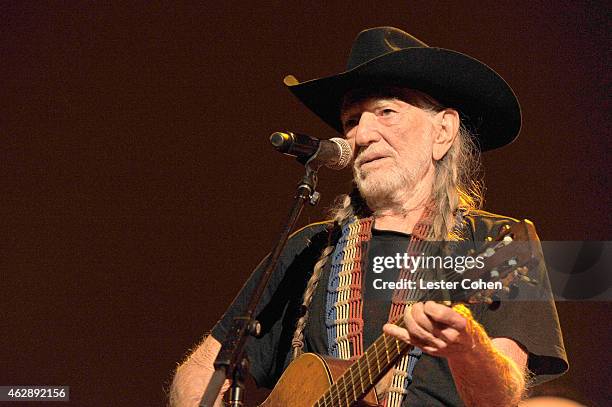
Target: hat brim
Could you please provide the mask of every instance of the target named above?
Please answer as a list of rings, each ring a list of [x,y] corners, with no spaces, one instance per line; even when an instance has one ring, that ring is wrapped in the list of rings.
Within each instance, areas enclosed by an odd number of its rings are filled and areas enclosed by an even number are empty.
[[[501,147],[510,143],[517,137],[521,126],[521,111],[517,98],[508,84],[492,69],[480,61],[461,53],[441,48],[421,47],[402,49],[385,54],[340,74],[299,83],[292,77],[286,77],[285,84],[296,97],[324,121],[339,132],[343,133],[342,125],[340,121],[340,110],[343,97],[350,90],[382,83],[388,83],[421,91],[433,97],[445,106],[457,109],[461,114],[464,122],[475,136],[481,150],[485,151]]]

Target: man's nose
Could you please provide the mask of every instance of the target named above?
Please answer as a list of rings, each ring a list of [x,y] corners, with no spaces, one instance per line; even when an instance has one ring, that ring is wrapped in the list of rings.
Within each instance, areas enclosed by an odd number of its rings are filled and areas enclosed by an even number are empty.
[[[380,139],[380,134],[377,127],[378,123],[375,114],[371,112],[363,112],[359,119],[359,123],[357,126],[355,137],[355,142],[357,146],[366,146]]]

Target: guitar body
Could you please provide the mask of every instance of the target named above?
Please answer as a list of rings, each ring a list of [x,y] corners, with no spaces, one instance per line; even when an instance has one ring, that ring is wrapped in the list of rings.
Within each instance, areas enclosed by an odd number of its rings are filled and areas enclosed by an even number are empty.
[[[328,389],[331,384],[354,362],[307,353],[299,357],[289,365],[268,397],[259,407],[312,407]],[[373,389],[356,406],[379,406]]]

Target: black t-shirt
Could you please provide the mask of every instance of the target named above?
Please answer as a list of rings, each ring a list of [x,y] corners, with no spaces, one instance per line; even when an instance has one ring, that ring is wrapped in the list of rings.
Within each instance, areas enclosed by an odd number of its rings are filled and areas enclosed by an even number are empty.
[[[372,272],[374,258],[379,257],[388,257],[405,251],[410,241],[410,235],[396,232],[382,231],[372,229],[372,237],[369,243],[367,258],[368,265],[364,273],[362,290],[363,296],[363,349],[367,349],[381,334],[383,325],[388,321],[389,314],[391,306],[390,297],[390,291],[374,290],[375,279],[380,279],[386,281],[397,281],[399,272],[398,268],[390,268],[379,274]]]
[[[302,295],[315,264],[331,237],[333,243],[338,238],[330,235],[331,223],[321,223],[308,226],[292,236],[283,252],[257,312],[263,335],[257,339],[251,339],[247,347],[252,376],[260,386],[272,388],[291,359],[291,341],[297,320],[301,311]],[[495,311],[484,305],[471,306],[473,315],[483,325],[490,337],[508,337],[520,344],[528,353],[528,368],[535,375],[534,380],[536,384],[553,378],[563,373],[568,366],[555,307],[553,300],[532,302],[503,301]],[[457,393],[446,359],[423,354],[414,368],[413,376],[404,405],[411,406],[429,405],[452,406],[463,405]],[[327,337],[325,321],[325,299],[329,267],[326,268],[320,280],[309,311],[310,316],[304,334],[305,351],[327,355]],[[479,211],[464,217],[468,241],[483,241],[487,236],[495,235],[501,226],[515,220]],[[232,323],[232,318],[243,311],[263,269],[265,259],[244,286],[226,313],[213,329],[212,334],[215,339],[223,341]],[[364,289],[364,348],[380,335],[382,325],[387,321],[390,305],[380,306],[374,301],[369,301],[368,289]],[[388,232],[374,232],[369,249],[384,245],[386,238],[407,245],[410,236]],[[529,274],[545,287],[549,286],[543,261]],[[367,286],[370,273],[366,270],[364,281]],[[531,290],[531,286],[526,285],[520,289]]]

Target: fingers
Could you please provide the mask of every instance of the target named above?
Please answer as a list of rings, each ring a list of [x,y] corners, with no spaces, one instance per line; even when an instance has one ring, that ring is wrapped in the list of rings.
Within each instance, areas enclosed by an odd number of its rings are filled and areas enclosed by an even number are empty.
[[[459,338],[461,334],[459,331],[451,327],[447,327],[437,328],[436,326],[432,332],[433,335],[448,344],[451,343],[455,343]]]
[[[418,347],[429,354],[447,356],[454,352],[460,351],[468,341],[466,330],[467,321],[462,315],[447,306],[430,301],[425,303],[416,303],[406,308],[404,316],[404,328],[391,324],[386,324],[383,328],[385,333]]]
[[[385,324],[383,327],[383,332],[388,335],[389,335],[406,342],[414,346],[417,346],[428,353],[435,355],[439,350],[438,348],[428,343],[422,341],[416,338],[411,338],[407,330],[398,326],[394,324]]]
[[[405,314],[405,320],[406,328],[411,339],[412,344],[422,347],[426,347],[430,346],[442,349],[446,347],[446,343],[441,339],[436,337],[433,332],[436,328],[433,321],[431,321],[424,311],[424,303],[417,303],[410,307]]]
[[[423,312],[427,317],[436,323],[461,331],[465,330],[467,322],[465,318],[450,308],[444,305],[436,303],[432,301],[428,301],[423,306]]]
[[[407,331],[407,330],[398,326],[397,325],[388,323],[383,326],[383,331],[384,333],[395,337],[408,343],[411,343],[410,336]]]

